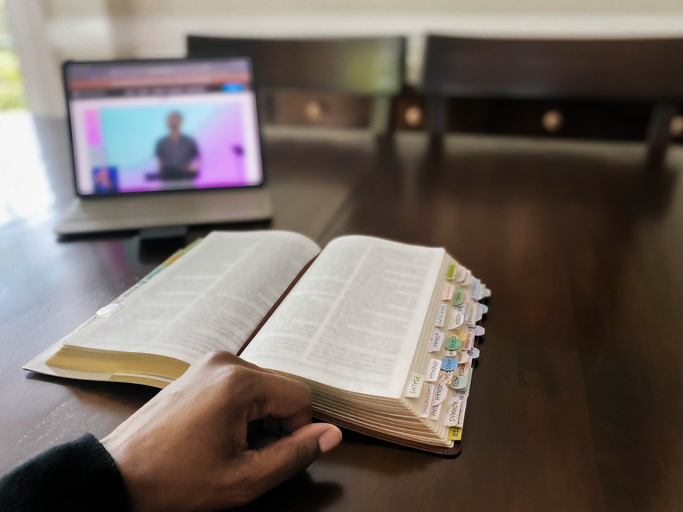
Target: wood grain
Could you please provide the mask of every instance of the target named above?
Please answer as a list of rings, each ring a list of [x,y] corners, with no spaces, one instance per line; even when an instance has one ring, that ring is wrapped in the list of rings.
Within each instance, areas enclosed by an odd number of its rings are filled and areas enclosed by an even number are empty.
[[[398,133],[393,142],[378,146],[368,133],[268,132],[267,153],[277,214],[271,227],[296,230],[325,243],[337,236],[353,233],[379,236],[411,243],[443,246],[493,289],[478,366],[475,371],[462,452],[456,459],[441,458],[346,431],[344,443],[300,475],[257,500],[250,509],[396,512],[444,508],[473,511],[669,511],[683,504],[683,441],[678,430],[683,421],[683,193],[678,175],[683,167],[683,151],[673,149],[662,172],[647,175],[641,145],[562,142],[446,135],[440,146],[431,146],[426,134]],[[20,366],[80,323],[102,305],[136,281],[166,255],[141,251],[135,237],[95,238],[59,244],[51,232],[52,223],[71,197],[64,133],[58,122],[38,123],[49,189],[55,196],[55,204],[41,213],[11,220],[0,229],[0,473],[54,444],[75,438],[87,431],[103,437],[154,394],[137,386],[71,382],[28,376]]]

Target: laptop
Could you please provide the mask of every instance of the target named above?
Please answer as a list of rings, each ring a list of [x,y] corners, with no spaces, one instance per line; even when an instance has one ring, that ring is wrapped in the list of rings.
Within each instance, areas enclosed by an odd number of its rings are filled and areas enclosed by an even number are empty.
[[[190,60],[182,59],[94,62],[66,62],[63,67],[75,186],[77,198],[54,230],[61,235],[235,222],[267,220],[272,216],[271,202],[266,188],[256,99],[251,62],[248,58],[215,58]]]

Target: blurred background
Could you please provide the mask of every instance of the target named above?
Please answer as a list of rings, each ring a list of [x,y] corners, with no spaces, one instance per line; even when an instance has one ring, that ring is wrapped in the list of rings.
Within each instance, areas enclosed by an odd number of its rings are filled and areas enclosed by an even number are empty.
[[[393,131],[427,133],[438,143],[448,133],[522,136],[537,139],[562,139],[637,143],[639,162],[661,166],[670,147],[683,141],[683,3],[678,0],[481,0],[473,3],[462,0],[324,0],[320,1],[292,0],[0,0],[0,133],[6,142],[0,150],[0,163],[8,168],[36,153],[35,119],[65,119],[65,104],[60,67],[63,61],[180,57],[250,56],[255,61],[261,119],[265,125],[363,130],[379,136],[391,135]],[[26,181],[25,194],[7,192],[21,186],[20,174],[0,173],[0,197],[5,219],[14,218],[38,189],[35,178]]]
[[[59,64],[66,59],[101,59],[147,57],[180,57],[186,54],[186,35],[191,34],[267,38],[405,35],[408,40],[406,58],[406,82],[416,86],[421,79],[425,34],[491,37],[673,37],[683,35],[683,3],[677,0],[578,0],[549,2],[545,0],[481,0],[474,2],[459,0],[377,0],[369,2],[364,0],[255,0],[249,1],[193,0],[1,0],[0,5],[0,46],[1,50],[2,109],[24,105],[18,92],[20,80],[15,61],[7,49],[13,48],[19,58],[26,83],[26,98],[36,114],[60,116],[64,114],[64,104],[60,89]]]

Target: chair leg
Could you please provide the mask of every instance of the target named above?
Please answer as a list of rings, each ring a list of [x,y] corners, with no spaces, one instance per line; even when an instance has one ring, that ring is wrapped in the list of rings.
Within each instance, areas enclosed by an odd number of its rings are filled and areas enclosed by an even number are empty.
[[[448,99],[444,97],[430,97],[427,101],[427,118],[426,123],[428,132],[430,136],[429,143],[429,154],[438,154],[441,152],[443,143],[443,136],[448,130],[449,121],[448,106]]]
[[[654,105],[646,137],[647,147],[647,162],[650,168],[660,168],[665,158],[667,147],[670,140],[670,127],[671,121],[678,111],[678,105],[674,102],[661,102]]]
[[[431,135],[439,136],[445,134],[448,129],[448,102],[447,98],[441,97],[430,97],[427,102],[427,128]]]
[[[393,103],[391,97],[374,97],[370,114],[370,119],[369,128],[378,136],[389,136],[392,130],[392,113]]]

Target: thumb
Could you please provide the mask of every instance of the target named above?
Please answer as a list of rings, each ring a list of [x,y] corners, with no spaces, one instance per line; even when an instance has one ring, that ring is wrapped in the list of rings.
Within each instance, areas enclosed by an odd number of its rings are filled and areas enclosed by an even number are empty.
[[[252,463],[252,474],[258,475],[255,486],[259,495],[294,476],[306,468],[323,454],[331,450],[342,441],[342,433],[336,426],[325,423],[311,423],[295,431],[291,434],[259,450],[253,452]]]

